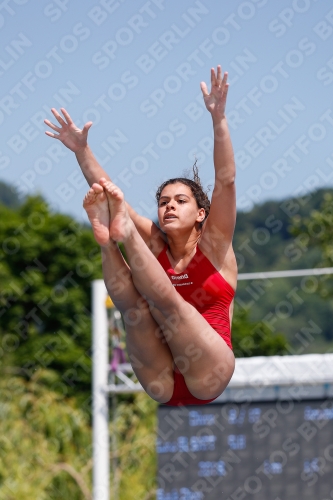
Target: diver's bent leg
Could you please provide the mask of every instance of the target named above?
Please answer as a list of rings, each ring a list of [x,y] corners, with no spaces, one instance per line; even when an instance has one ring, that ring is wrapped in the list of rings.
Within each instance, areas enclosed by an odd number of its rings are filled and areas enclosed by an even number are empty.
[[[106,286],[112,300],[123,316],[125,324],[127,351],[134,371],[139,381],[149,395],[158,402],[165,403],[171,398],[173,391],[173,359],[169,348],[158,325],[152,316],[148,304],[135,288],[131,277],[131,273],[115,242],[111,241],[107,247],[102,247],[103,273]]]
[[[166,402],[171,398],[173,390],[173,363],[170,351],[156,323],[150,313],[148,305],[135,288],[132,280],[130,271],[123,258],[116,244],[110,238],[110,215],[109,204],[102,186],[94,183],[84,199],[83,204],[92,226],[95,238],[102,248],[103,268],[104,279],[111,297],[118,308],[124,315],[127,344],[130,358],[135,372],[139,380],[150,396],[161,402]]]
[[[156,309],[152,309],[153,317],[160,326],[171,351],[174,362],[184,377],[187,386],[192,395],[203,400],[217,397],[226,389],[234,371],[235,361],[233,352],[219,334],[214,330],[197,310],[179,296],[178,307],[167,316]]]

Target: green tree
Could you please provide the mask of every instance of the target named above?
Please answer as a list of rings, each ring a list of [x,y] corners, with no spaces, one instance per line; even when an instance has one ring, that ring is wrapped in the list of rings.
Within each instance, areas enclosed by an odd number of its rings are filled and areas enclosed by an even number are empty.
[[[312,210],[308,216],[295,216],[292,221],[292,225],[290,229],[291,233],[302,241],[304,251],[315,249],[320,250],[320,260],[316,267],[333,267],[333,193],[327,191],[323,197],[321,205],[316,210]],[[331,275],[323,275],[318,278],[319,290],[321,297],[327,299],[333,308],[333,284]]]
[[[0,379],[1,404],[0,433],[0,500],[60,500],[67,498],[73,500],[91,500],[91,436],[88,413],[77,408],[75,401],[45,387],[53,381],[44,379],[54,378],[54,372],[38,370],[29,381],[19,377],[5,376]]]
[[[77,407],[76,398],[69,398],[49,388],[56,375],[50,370],[38,369],[29,381],[17,376],[5,376],[0,379],[1,404],[0,409],[0,500],[61,500],[65,499],[78,500],[92,500],[92,455],[90,419],[88,412]],[[132,402],[119,402],[114,421],[110,423],[110,434],[116,433],[118,443],[117,449],[112,451],[110,458],[112,462],[117,461],[116,474],[111,474],[110,491],[112,496],[117,481],[120,500],[152,500],[155,496],[156,458],[155,454],[156,412],[157,404],[145,394],[133,395]]]
[[[282,355],[288,353],[288,341],[282,333],[273,333],[264,322],[259,322],[257,323],[249,320],[249,314],[248,312],[237,307],[236,304],[232,327],[232,338],[233,350],[236,357],[268,356],[277,355]]]
[[[0,237],[2,244],[0,250],[0,275],[1,285],[0,305],[2,350],[0,354],[4,366],[16,367],[17,371],[28,378],[40,367],[54,370],[58,377],[52,385],[67,394],[89,394],[91,381],[91,325],[90,310],[91,280],[101,277],[101,261],[99,248],[96,244],[91,230],[68,216],[52,212],[41,196],[34,196],[27,199],[18,209],[14,210],[0,205]]]

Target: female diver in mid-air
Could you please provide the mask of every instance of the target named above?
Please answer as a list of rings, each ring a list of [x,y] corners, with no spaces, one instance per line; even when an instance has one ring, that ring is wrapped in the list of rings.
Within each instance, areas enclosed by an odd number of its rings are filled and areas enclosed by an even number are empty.
[[[234,358],[231,346],[231,318],[237,278],[236,260],[232,247],[232,239],[236,218],[234,157],[225,114],[226,101],[228,89],[227,74],[218,65],[217,70],[211,69],[211,90],[209,94],[205,83],[200,83],[205,104],[212,117],[214,133],[214,152],[215,182],[210,203],[202,188],[195,167],[193,180],[186,178],[170,179],[161,185],[157,192],[159,227],[150,220],[138,214],[125,202],[123,193],[110,179],[94,157],[87,143],[88,131],[92,123],[87,123],[82,130],[76,127],[65,109],[61,109],[64,119],[56,110],[51,109],[60,126],[44,121],[56,133],[46,132],[48,136],[58,139],[75,153],[83,173],[91,187],[84,199],[83,205],[91,223],[96,241],[101,247],[105,284],[112,300],[123,316],[125,322],[127,349],[135,374],[147,393],[158,402],[173,406],[192,404],[206,404],[220,395],[229,382],[234,370]],[[123,242],[128,263],[122,258],[117,242]]]

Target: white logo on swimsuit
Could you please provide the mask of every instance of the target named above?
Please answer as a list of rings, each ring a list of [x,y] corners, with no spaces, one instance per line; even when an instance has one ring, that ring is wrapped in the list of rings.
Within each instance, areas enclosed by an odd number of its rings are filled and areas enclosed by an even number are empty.
[[[184,275],[176,276],[171,276],[171,279],[175,280],[188,279],[188,274],[182,274]]]

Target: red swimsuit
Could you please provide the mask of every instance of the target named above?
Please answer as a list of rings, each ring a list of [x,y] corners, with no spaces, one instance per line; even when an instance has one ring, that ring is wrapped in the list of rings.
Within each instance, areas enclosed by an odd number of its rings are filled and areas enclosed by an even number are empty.
[[[221,275],[198,247],[194,256],[187,267],[182,273],[178,274],[172,269],[167,253],[167,244],[157,258],[159,262],[167,274],[171,282],[176,288],[177,292],[201,314],[209,324],[224,340],[231,349],[231,335],[229,313],[230,305],[234,297],[235,293],[232,287]],[[194,397],[189,391],[187,387],[183,376],[175,366],[174,375],[174,391],[171,399],[165,405],[175,406],[195,404],[206,404],[214,400],[201,400]]]

